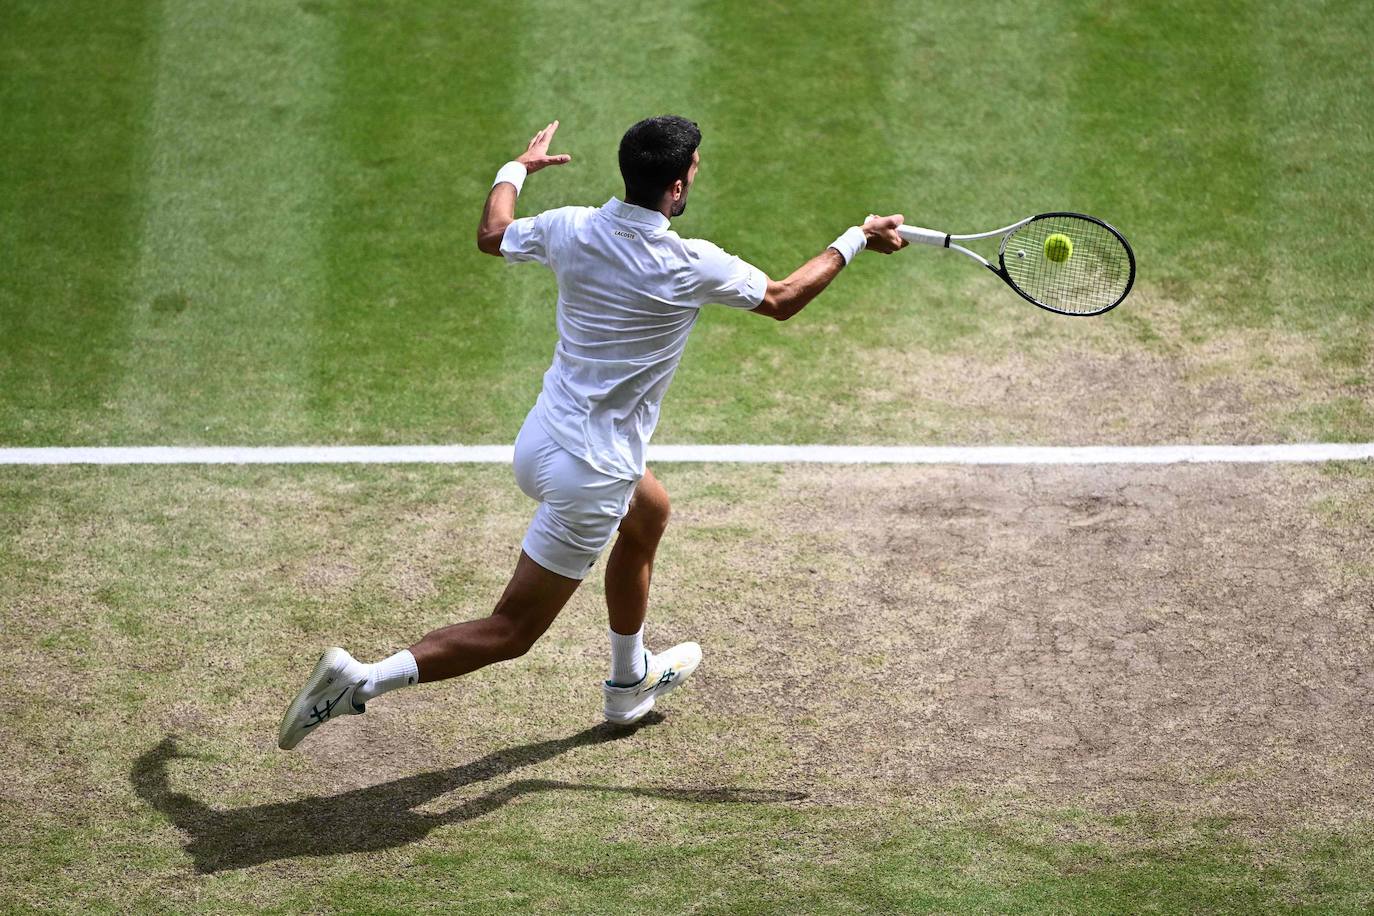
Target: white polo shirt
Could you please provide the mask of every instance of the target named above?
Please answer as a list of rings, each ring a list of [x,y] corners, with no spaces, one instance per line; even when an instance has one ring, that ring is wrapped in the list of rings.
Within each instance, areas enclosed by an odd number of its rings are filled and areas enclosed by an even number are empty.
[[[706,240],[679,238],[662,214],[613,198],[600,208],[564,207],[513,221],[505,231],[500,250],[509,262],[536,261],[554,270],[558,284],[557,325],[559,340],[535,408],[549,435],[561,446],[603,474],[634,481],[644,474],[646,446],[657,424],[661,404],[702,305],[713,303],[750,310],[762,303],[768,279],[763,272]]]

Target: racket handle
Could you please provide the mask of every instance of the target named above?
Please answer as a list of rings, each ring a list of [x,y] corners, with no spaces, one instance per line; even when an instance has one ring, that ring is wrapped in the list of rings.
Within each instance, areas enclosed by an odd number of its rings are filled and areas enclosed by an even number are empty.
[[[897,227],[898,234],[908,242],[944,247],[949,247],[950,234],[944,232],[910,225],[902,225]]]

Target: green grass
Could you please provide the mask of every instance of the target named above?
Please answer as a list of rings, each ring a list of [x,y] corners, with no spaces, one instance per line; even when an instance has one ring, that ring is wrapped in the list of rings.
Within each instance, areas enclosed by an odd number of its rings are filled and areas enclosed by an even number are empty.
[[[536,267],[510,268],[475,251],[472,232],[492,173],[548,117],[563,118],[559,142],[576,163],[530,180],[521,212],[569,203],[597,204],[619,190],[613,149],[625,125],[648,112],[683,111],[704,125],[703,170],[681,232],[714,238],[779,277],[868,210],[904,210],[912,221],[973,231],[1043,208],[1075,208],[1106,215],[1134,240],[1140,265],[1138,294],[1118,312],[1095,322],[1067,322],[1032,310],[961,260],[930,250],[861,259],[799,320],[784,326],[716,309],[702,318],[666,406],[660,441],[1013,442],[1238,438],[1214,423],[1220,376],[1239,389],[1225,407],[1254,439],[1368,439],[1374,363],[1374,298],[1359,280],[1371,266],[1370,85],[1349,67],[1374,37],[1367,4],[1057,5],[1032,2],[905,11],[864,2],[835,17],[818,7],[700,2],[626,16],[616,4],[448,4],[307,2],[212,8],[191,4],[8,5],[0,34],[0,106],[13,139],[0,154],[0,442],[16,444],[510,441],[553,348],[552,277]],[[1139,390],[1182,407],[1170,427],[1055,407],[1093,398],[1101,388]],[[1144,352],[1159,359],[1103,377],[1094,365],[1119,365]]]
[[[657,442],[1059,443],[1374,439],[1373,87],[1359,64],[1374,43],[1374,7],[1354,2],[883,4],[692,4],[363,2],[12,2],[0,13],[0,445],[510,442],[535,395],[554,343],[552,276],[478,255],[474,229],[493,172],[551,117],[575,163],[529,180],[521,213],[620,194],[614,147],[629,122],[671,110],[703,125],[702,170],[680,233],[711,238],[780,277],[868,211],[903,211],[912,222],[972,232],[1045,208],[1099,213],[1129,235],[1141,266],[1133,298],[1102,320],[1066,321],[1032,309],[960,259],[932,250],[858,259],[807,312],[786,326],[715,308],[701,319],[666,404]],[[779,467],[724,477],[697,467],[674,471],[680,518],[656,584],[662,634],[710,635],[714,666],[665,722],[615,741],[589,728],[600,656],[599,585],[588,587],[522,666],[473,676],[447,694],[406,693],[307,753],[283,756],[270,747],[284,684],[331,640],[372,658],[437,624],[485,609],[503,582],[529,510],[501,468],[2,469],[0,473],[0,812],[0,911],[525,912],[1363,912],[1374,904],[1371,824],[1271,799],[1258,762],[1153,773],[1186,802],[1052,797],[1012,785],[905,782],[896,748],[922,749],[921,719],[898,723],[877,745],[833,733],[835,689],[763,715],[728,706],[782,638],[789,679],[890,671],[923,633],[879,597],[921,593],[926,623],[975,612],[957,581],[965,553],[883,563],[864,552],[899,542],[925,491],[917,479],[899,513],[851,543],[835,533],[858,492],[831,501],[822,526]],[[1318,647],[1354,632],[1370,582],[1368,462],[1313,473],[1289,531],[1322,537],[1292,564]],[[1228,556],[1216,575],[1177,576],[1157,592],[1216,581],[1197,606],[1231,608],[1233,586],[1267,601],[1266,566],[1240,576]],[[1232,548],[1284,506],[1279,486],[1222,502],[1258,507],[1242,532],[1213,531],[1177,558]],[[1334,750],[1313,785],[1356,782],[1368,760]],[[1232,819],[1215,799],[1249,792],[1273,817]],[[957,661],[941,655],[919,674],[934,677]],[[570,665],[582,679],[548,694]]]
[[[612,788],[517,784],[515,797],[496,819],[439,827],[417,848],[331,856],[331,867],[304,881],[291,876],[312,861],[285,862],[282,876],[222,872],[194,877],[194,899],[161,886],[177,867],[157,846],[168,831],[159,817],[118,825],[137,837],[116,845],[97,832],[58,830],[39,834],[18,861],[18,874],[32,866],[54,876],[80,874],[93,842],[116,850],[125,866],[145,871],[147,888],[93,893],[80,881],[47,880],[46,892],[65,892],[87,912],[427,912],[502,913],[515,912],[638,913],[653,910],[752,913],[1042,913],[1283,913],[1358,912],[1371,901],[1365,873],[1373,864],[1368,830],[1287,834],[1285,857],[1278,861],[1201,823],[1174,823],[1146,841],[1117,844],[1055,841],[1053,820],[1030,816],[989,822],[979,809],[904,808],[874,813],[838,808],[800,812],[758,805],[679,800],[642,802],[633,813],[618,809],[625,798]],[[635,832],[637,818],[670,818],[675,834],[649,842],[603,839],[607,834]],[[1078,818],[1080,829],[1109,828],[1098,820]],[[380,816],[361,821],[379,831],[389,826]],[[423,849],[453,844],[461,836],[461,850]]]
[[[142,199],[140,178],[147,152],[147,131],[158,30],[150,4],[136,3],[8,4],[0,14],[0,108],[8,137],[0,147],[0,395],[0,438],[10,443],[108,436],[107,400],[119,381],[121,356],[130,345],[125,314],[131,293],[130,279],[138,254]]]

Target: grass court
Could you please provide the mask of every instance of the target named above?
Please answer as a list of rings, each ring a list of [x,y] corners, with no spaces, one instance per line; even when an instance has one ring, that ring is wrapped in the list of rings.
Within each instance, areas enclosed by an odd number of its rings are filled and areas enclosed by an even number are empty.
[[[1014,468],[677,465],[656,468],[676,507],[656,572],[647,635],[652,647],[696,638],[707,656],[692,684],[631,733],[598,725],[605,650],[601,583],[594,575],[528,657],[457,681],[391,695],[285,755],[274,748],[280,712],[324,645],[376,659],[438,625],[485,612],[507,578],[532,509],[506,468],[477,466],[0,467],[0,810],[6,814],[0,909],[17,912],[1363,912],[1374,905],[1374,658],[1374,468],[1357,464]],[[679,233],[712,239],[779,278],[871,211],[957,232],[986,230],[1040,210],[1079,210],[1107,218],[1131,240],[1141,269],[1131,298],[1100,320],[1065,320],[1036,310],[958,256],[926,249],[858,258],[804,314],[783,325],[718,308],[703,313],[666,402],[655,443],[1220,444],[1374,441],[1373,88],[1360,64],[1374,44],[1374,12],[1363,3],[960,4],[681,3],[20,2],[0,6],[0,445],[508,444],[537,392],[554,343],[552,275],[479,255],[474,230],[493,173],[552,117],[573,163],[529,178],[518,213],[620,195],[614,148],[633,120],[679,112],[703,126],[702,167]]]

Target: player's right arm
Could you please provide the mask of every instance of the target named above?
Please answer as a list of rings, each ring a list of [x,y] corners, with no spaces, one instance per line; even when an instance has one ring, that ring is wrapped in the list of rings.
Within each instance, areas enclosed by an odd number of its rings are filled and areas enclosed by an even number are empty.
[[[518,183],[523,182],[524,177],[547,166],[564,164],[572,160],[570,155],[548,155],[548,148],[560,122],[554,120],[531,139],[526,151],[510,163],[502,170],[488,195],[477,234],[477,247],[485,254],[501,256],[501,243],[507,228],[515,219],[515,205],[519,190]],[[523,174],[518,167],[511,174],[505,170],[517,164],[523,168]]]
[[[841,236],[836,243],[808,261],[781,281],[768,279],[763,301],[751,311],[784,322],[798,313],[822,292],[848,263],[838,246],[846,245],[846,236]],[[860,228],[863,235],[864,248],[886,254],[894,253],[909,244],[897,234],[897,227],[905,220],[901,214],[886,216],[870,216]]]

